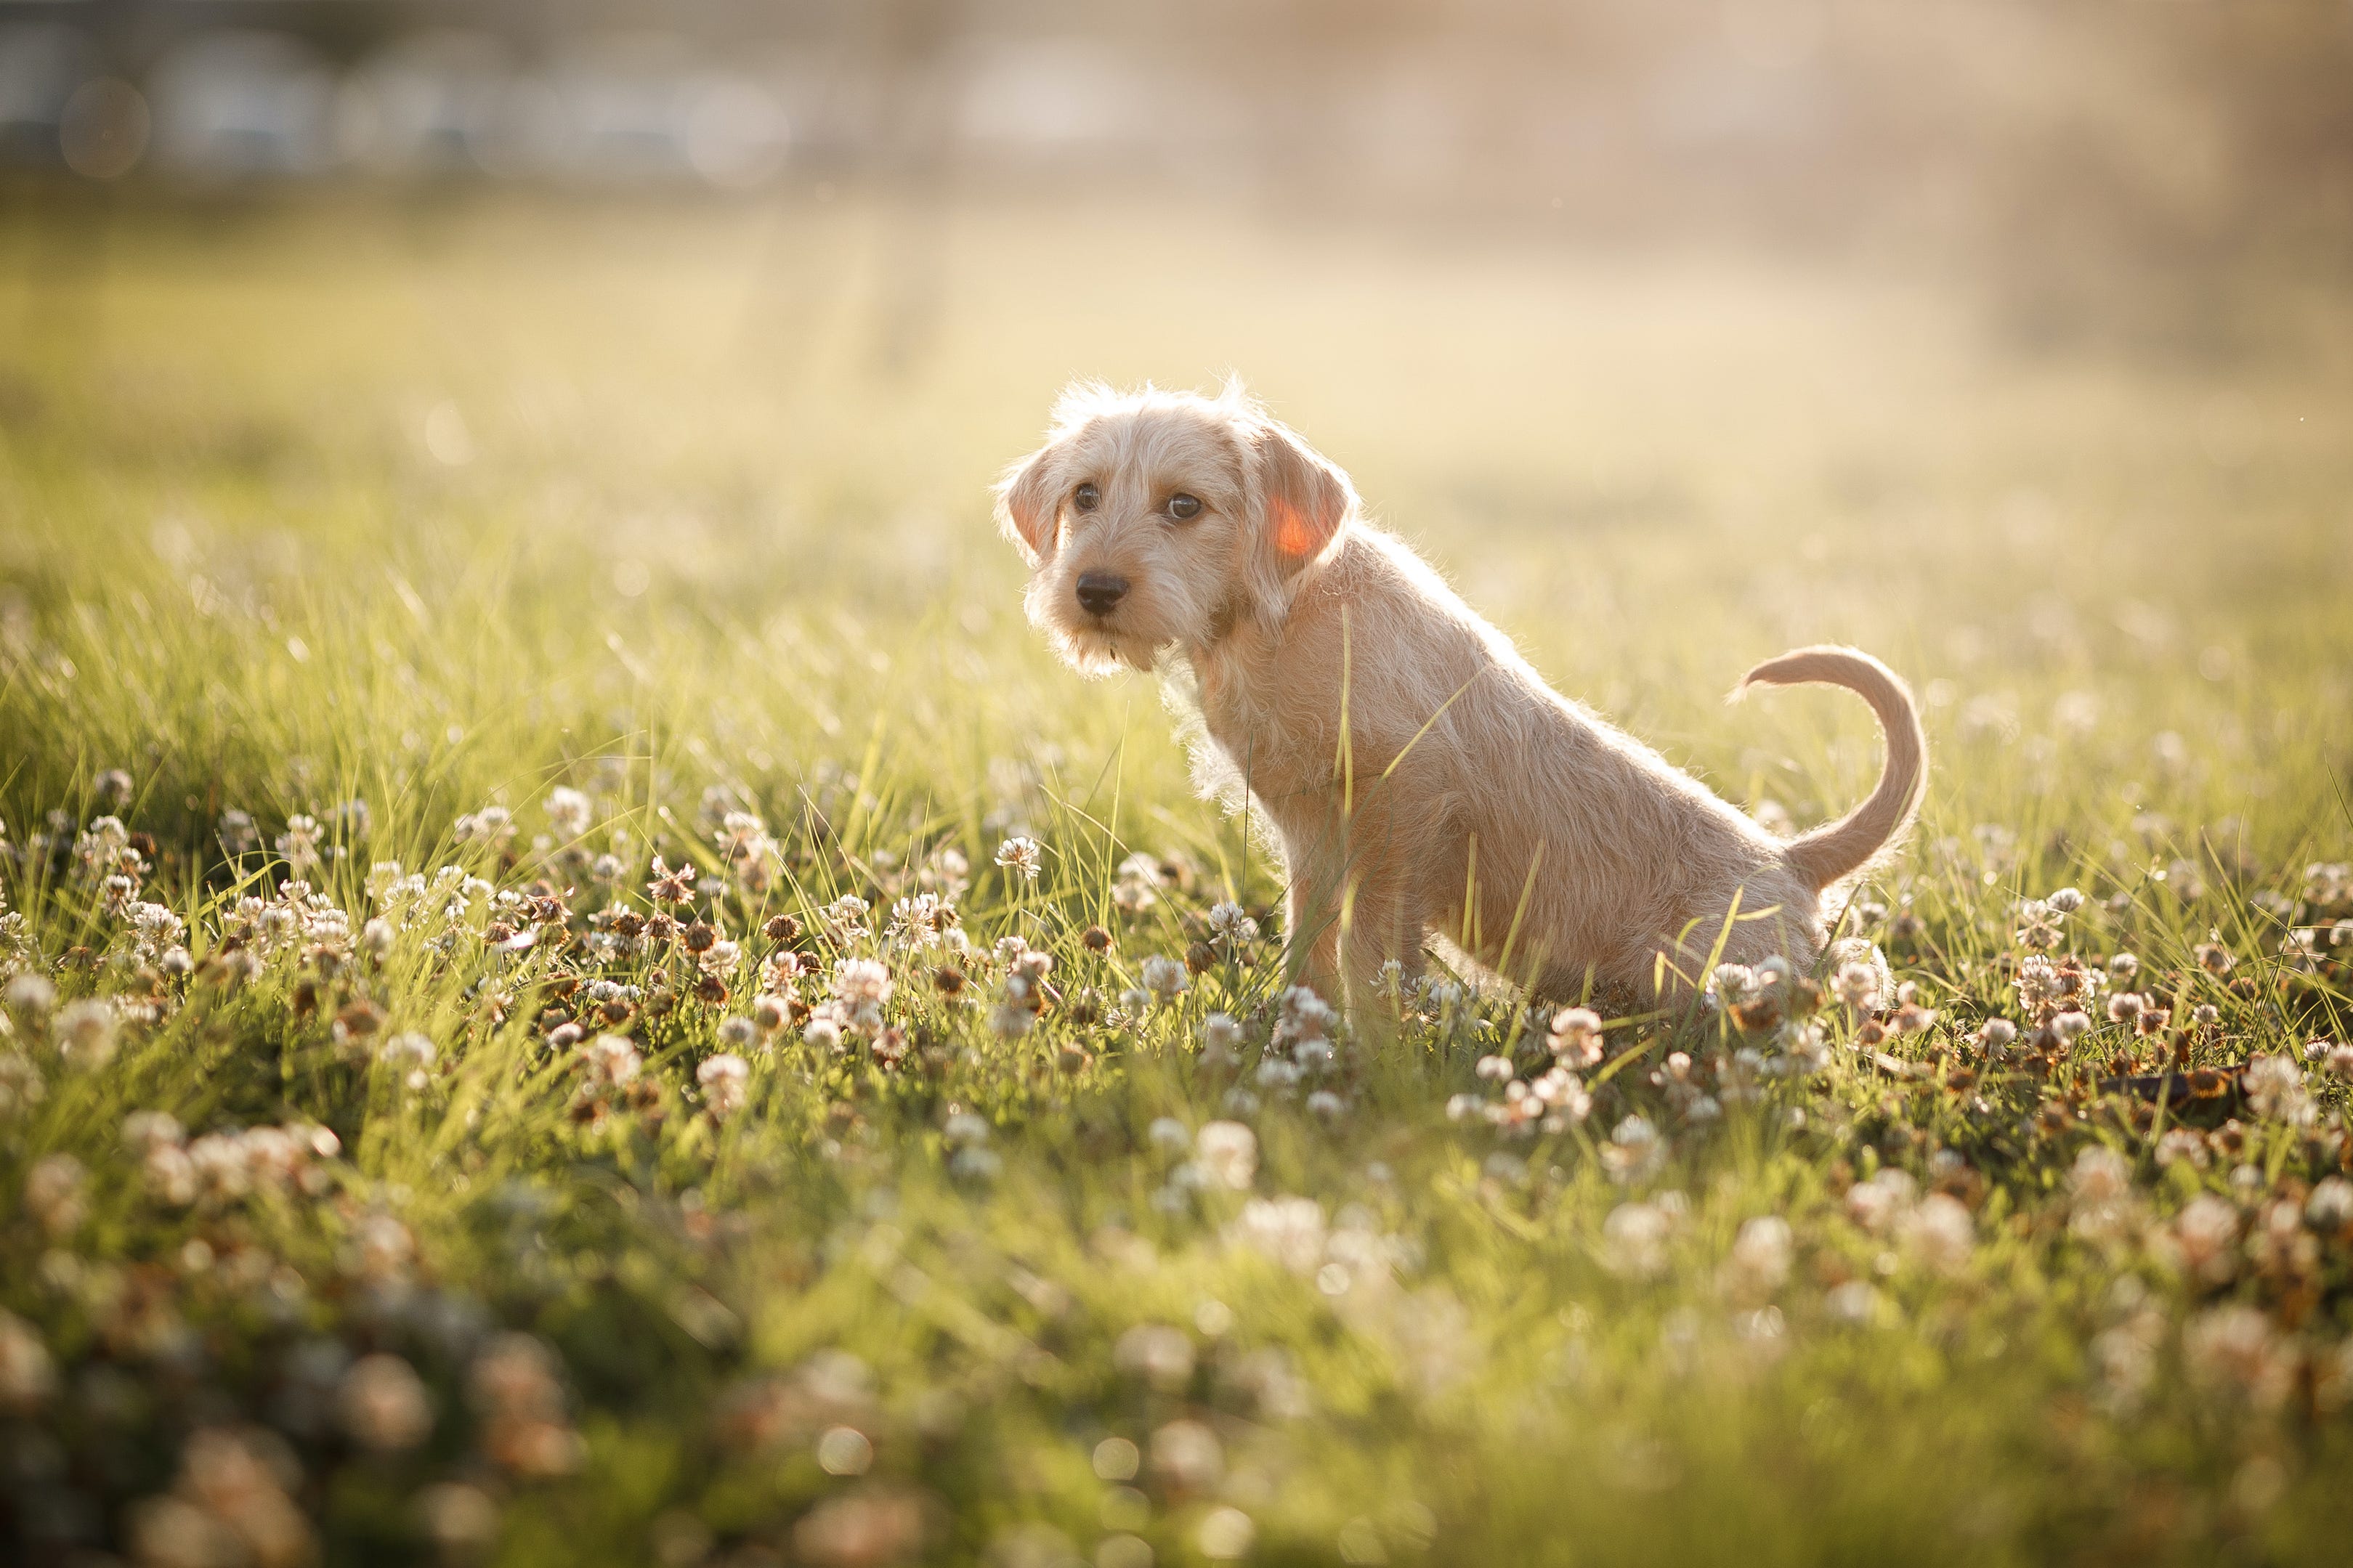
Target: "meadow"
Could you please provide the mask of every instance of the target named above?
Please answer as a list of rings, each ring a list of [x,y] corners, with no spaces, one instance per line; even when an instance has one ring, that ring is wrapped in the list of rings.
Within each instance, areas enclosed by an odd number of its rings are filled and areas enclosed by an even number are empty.
[[[15,213],[0,230],[0,1530],[27,1563],[871,1563],[2337,1562],[2353,1519],[2353,307],[2284,284],[2170,339],[2022,340],[1954,277],[1915,267],[1272,219],[1228,206],[476,201],[396,195]],[[1749,664],[1798,643],[1852,641],[1906,673],[1926,704],[1933,779],[1915,840],[1842,913],[1896,982],[1724,973],[1696,1012],[1591,1023],[1442,970],[1345,1023],[1282,975],[1279,867],[1247,821],[1199,799],[1152,679],[1079,680],[1028,629],[986,489],[1071,375],[1200,386],[1239,372],[1555,679],[1771,823],[1821,821],[1868,790],[1879,744],[1861,705],[1835,691],[1721,700]]]

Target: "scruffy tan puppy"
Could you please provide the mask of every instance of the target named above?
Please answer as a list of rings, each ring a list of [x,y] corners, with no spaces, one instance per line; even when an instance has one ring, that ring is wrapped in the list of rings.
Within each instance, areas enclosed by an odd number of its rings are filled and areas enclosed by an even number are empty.
[[[1190,685],[1209,744],[1282,842],[1290,878],[1286,932],[1293,969],[1329,997],[1372,979],[1391,958],[1413,972],[1433,931],[1490,969],[1546,997],[1677,998],[1703,983],[1708,959],[1751,963],[1778,953],[1804,968],[1820,952],[1822,890],[1866,866],[1910,825],[1924,779],[1925,740],[1906,687],[1876,659],[1848,648],[1805,648],[1757,667],[1741,684],[1838,683],[1863,696],[1884,728],[1888,759],[1876,790],[1849,816],[1782,842],[1641,742],[1549,688],[1501,633],[1476,615],[1402,542],[1363,522],[1349,479],[1232,386],[1220,397],[1079,384],[1061,396],[1047,444],[1010,469],[998,487],[998,520],[1032,565],[1028,614],[1074,667],[1092,674],[1158,665]]]

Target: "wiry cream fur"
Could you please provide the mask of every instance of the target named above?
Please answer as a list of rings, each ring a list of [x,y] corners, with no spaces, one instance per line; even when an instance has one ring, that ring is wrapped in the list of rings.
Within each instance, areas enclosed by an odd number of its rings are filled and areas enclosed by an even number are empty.
[[[1925,742],[1908,689],[1878,661],[1849,648],[1802,649],[1752,669],[1746,685],[1826,681],[1852,688],[1872,703],[1888,740],[1888,765],[1872,796],[1845,818],[1785,843],[1641,743],[1547,686],[1502,634],[1480,617],[1403,542],[1362,521],[1348,479],[1233,388],[1216,399],[1150,389],[1125,395],[1088,384],[1064,394],[1046,446],[1010,469],[999,487],[999,521],[1033,565],[1027,610],[1068,660],[1091,674],[1173,658],[1188,667],[1204,731],[1280,838],[1290,875],[1287,934],[1293,968],[1328,996],[1366,983],[1391,958],[1415,971],[1431,933],[1540,995],[1668,999],[1691,993],[1709,959],[1752,963],[1776,953],[1810,966],[1822,949],[1822,892],[1884,854],[1911,823],[1925,774]],[[1125,577],[1129,595],[1104,616],[1082,608],[1075,585],[1090,571]],[[1164,509],[1177,491],[1202,501],[1198,517],[1173,521]],[[1071,500],[1082,481],[1100,488],[1100,506],[1082,513]]]

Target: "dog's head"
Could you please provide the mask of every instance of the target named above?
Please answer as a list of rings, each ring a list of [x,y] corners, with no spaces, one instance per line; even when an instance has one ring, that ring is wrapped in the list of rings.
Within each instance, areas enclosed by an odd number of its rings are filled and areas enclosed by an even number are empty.
[[[1062,394],[1046,445],[1008,470],[997,487],[997,521],[1033,568],[1025,601],[1029,617],[1074,667],[1092,675],[1150,665],[1160,649],[1213,644],[1246,616],[1267,627],[1279,625],[1304,575],[1328,557],[1356,509],[1347,477],[1230,384],[1218,398],[1152,389],[1125,394],[1082,383]]]

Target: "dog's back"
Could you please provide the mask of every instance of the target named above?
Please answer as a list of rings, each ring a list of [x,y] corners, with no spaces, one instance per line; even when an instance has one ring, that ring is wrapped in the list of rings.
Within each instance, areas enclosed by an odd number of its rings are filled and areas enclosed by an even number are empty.
[[[1708,956],[1750,962],[1775,952],[1809,963],[1821,942],[1818,882],[1754,822],[1635,739],[1549,687],[1501,633],[1480,618],[1400,540],[1360,525],[1294,604],[1278,641],[1203,662],[1201,697],[1210,732],[1238,761],[1247,752],[1254,795],[1289,839],[1346,840],[1358,890],[1348,922],[1428,923],[1484,965],[1554,995],[1582,994],[1590,984],[1646,995],[1696,981]],[[1395,898],[1366,898],[1366,890],[1395,887]]]

